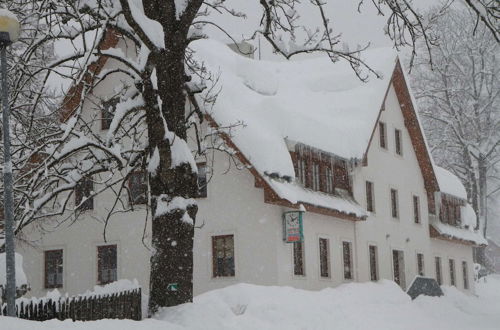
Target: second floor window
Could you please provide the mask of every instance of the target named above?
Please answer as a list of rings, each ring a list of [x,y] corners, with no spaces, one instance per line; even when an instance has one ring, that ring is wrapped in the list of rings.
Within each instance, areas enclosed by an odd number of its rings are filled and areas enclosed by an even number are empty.
[[[146,204],[148,199],[147,196],[148,189],[147,186],[147,180],[145,172],[141,171],[136,171],[138,172],[131,173],[128,183],[129,185],[130,197],[132,204]]]
[[[375,210],[374,193],[373,187],[373,183],[369,181],[366,181],[366,199],[367,211],[372,212],[376,211]]]
[[[93,182],[91,178],[85,177],[79,182],[77,184],[75,188],[75,206],[81,211],[90,210],[94,210],[94,200],[92,195],[93,191]]]
[[[380,143],[380,147],[384,149],[387,149],[387,142],[386,131],[386,127],[385,123],[381,122],[379,122],[379,133]]]
[[[399,217],[398,200],[398,193],[396,189],[392,189],[390,190],[391,200],[391,214],[393,218],[397,218]]]
[[[117,245],[107,245],[103,246],[97,246],[98,271],[98,284],[102,285],[107,284],[113,282],[117,280]]]
[[[206,163],[199,163],[197,164],[198,172],[198,197],[202,198],[206,198],[208,195],[208,186],[207,171],[207,167]]]
[[[45,272],[45,288],[63,288],[63,249],[57,250],[50,250],[44,252]]]
[[[402,131],[398,129],[395,129],[395,150],[396,154],[401,156],[403,151],[402,150]]]
[[[312,167],[312,189],[317,191],[320,190],[320,168],[319,164],[315,163],[314,163]]]
[[[413,200],[414,218],[414,223],[418,224],[419,222],[420,224],[420,208],[419,197],[417,196],[413,196]]]

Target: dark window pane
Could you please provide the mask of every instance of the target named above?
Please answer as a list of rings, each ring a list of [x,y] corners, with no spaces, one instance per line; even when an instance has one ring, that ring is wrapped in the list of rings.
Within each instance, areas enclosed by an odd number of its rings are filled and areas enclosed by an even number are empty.
[[[304,249],[303,242],[294,242],[293,244],[293,248],[294,270],[294,275],[300,276],[304,276],[305,274],[304,259]]]
[[[370,244],[369,249],[369,253],[370,273],[370,278],[373,282],[378,280],[378,272],[377,257],[378,259],[377,252],[377,247]]]
[[[61,288],[63,285],[63,250],[52,250],[48,251],[45,251],[44,256],[45,254],[45,288]]]
[[[455,286],[456,286],[456,281],[455,268],[455,264],[453,259],[449,259],[449,263],[450,281],[450,285]]]
[[[223,236],[212,236],[213,270],[213,277],[231,277],[235,276],[235,270],[234,247],[234,235],[225,235]]]
[[[345,242],[344,240],[343,245],[343,257],[344,275],[344,279],[353,279],[352,264],[352,255],[351,246],[352,246],[350,242]]]
[[[329,260],[329,243],[328,239],[322,238],[319,239],[320,262],[320,276],[323,277],[330,277]]]
[[[401,130],[396,129],[395,132],[395,144],[396,152],[398,155],[402,155],[402,134]]]
[[[414,215],[414,222],[418,224],[419,222],[420,224],[420,212],[419,197],[417,196],[413,196]]]
[[[374,202],[374,198],[373,183],[368,181],[366,181],[366,193],[367,207],[367,211],[374,212],[375,210]]]
[[[205,163],[199,163],[198,165],[197,163],[198,171],[198,197],[202,198],[206,198],[208,194],[207,186],[208,182],[207,177],[207,167]]]
[[[129,177],[129,184],[130,196],[132,204],[147,204],[147,181],[145,172],[140,171],[132,173]]]
[[[418,275],[423,276],[424,276],[424,255],[421,253],[417,253],[417,267]]]
[[[94,201],[93,196],[91,197],[93,190],[93,182],[91,178],[85,177],[79,182],[77,184],[75,188],[75,206],[81,211],[90,210],[94,209]]]
[[[101,285],[116,281],[117,279],[117,245],[108,245],[106,246],[100,246],[97,248],[98,256],[98,284],[102,284]]]
[[[440,286],[441,284],[442,286],[442,281],[441,264],[441,258],[439,257],[435,257],[435,262],[436,276],[436,280]]]
[[[116,109],[116,107],[120,100],[118,96],[107,101],[103,102],[101,109],[101,127],[104,131],[104,129],[109,129]]]
[[[391,189],[391,209],[392,217],[394,218],[398,218],[399,214],[398,209],[398,199],[397,190],[393,189]]]
[[[462,265],[463,283],[464,290],[465,289],[469,289],[469,285],[468,272],[467,262],[463,260]]]
[[[387,148],[386,133],[386,128],[385,123],[381,122],[379,122],[379,131],[380,143],[380,147],[384,148],[385,149]]]

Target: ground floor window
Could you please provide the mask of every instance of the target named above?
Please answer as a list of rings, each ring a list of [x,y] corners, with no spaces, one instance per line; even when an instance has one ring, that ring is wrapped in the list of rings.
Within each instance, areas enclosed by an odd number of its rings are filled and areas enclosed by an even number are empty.
[[[224,235],[220,236],[212,236],[212,247],[213,277],[235,277],[235,269],[234,246],[234,235]]]
[[[50,250],[44,252],[45,276],[45,288],[63,288],[63,252],[62,248],[57,250]]]
[[[353,279],[353,271],[352,250],[352,243],[347,241],[342,242],[343,250],[343,263],[344,275],[344,279]]]
[[[326,278],[330,277],[330,272],[329,251],[329,240],[325,238],[319,238],[319,242],[320,262],[320,276],[324,278]]]
[[[436,280],[440,286],[441,284],[442,286],[442,280],[441,263],[441,258],[439,257],[435,257],[435,264]]]
[[[378,255],[377,246],[373,245],[369,245],[369,256],[370,276],[370,280],[373,281],[377,281],[379,280],[378,269]]]
[[[397,250],[393,250],[393,270],[394,280],[401,288],[405,289],[406,287],[405,274],[404,253],[403,251]]]
[[[456,286],[456,276],[455,267],[455,263],[453,259],[449,259],[449,263],[450,281],[450,285],[455,286]]]
[[[294,271],[294,275],[299,276],[305,276],[305,266],[304,261],[305,257],[304,252],[304,243],[302,242],[294,242],[293,245],[293,253]]]
[[[469,289],[469,285],[468,272],[467,262],[466,261],[462,261],[462,265],[463,281],[463,286],[465,290]]]
[[[117,245],[104,245],[97,247],[98,265],[98,284],[102,285],[113,282],[117,280]]]
[[[423,276],[425,275],[424,266],[424,255],[421,253],[417,253],[417,271],[418,275]]]

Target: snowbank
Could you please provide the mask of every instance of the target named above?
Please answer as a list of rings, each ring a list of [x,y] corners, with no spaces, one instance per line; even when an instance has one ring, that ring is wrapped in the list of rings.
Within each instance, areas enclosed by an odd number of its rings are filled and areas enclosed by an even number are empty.
[[[466,295],[454,288],[444,287],[445,296],[439,298],[420,296],[413,301],[392,281],[382,281],[378,283],[353,283],[319,291],[310,291],[295,289],[288,287],[270,287],[245,284],[240,284],[209,292],[196,297],[194,303],[165,309],[154,319],[149,319],[139,322],[124,320],[105,320],[94,322],[49,321],[41,323],[0,317],[0,329],[30,330],[37,329],[70,330],[74,329],[85,330],[107,329],[132,330],[252,330],[283,329],[292,330],[307,329],[350,330],[359,329],[382,330],[417,330],[428,329],[451,330],[478,330],[497,329],[500,322],[500,276],[490,276],[476,286],[479,297]]]
[[[449,171],[443,168],[438,166],[434,166],[435,173],[437,178],[440,191],[453,196],[466,200],[467,196],[465,188],[459,178]]]
[[[17,287],[27,284],[27,278],[22,266],[23,264],[23,256],[17,253],[15,255],[16,284]],[[5,286],[6,280],[6,254],[4,253],[0,253],[0,287],[1,285]]]

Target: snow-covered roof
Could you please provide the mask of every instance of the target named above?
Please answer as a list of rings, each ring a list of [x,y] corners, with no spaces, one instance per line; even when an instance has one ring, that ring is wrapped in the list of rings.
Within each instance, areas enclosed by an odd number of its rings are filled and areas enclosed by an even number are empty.
[[[475,227],[463,228],[445,224],[436,219],[430,221],[430,225],[442,236],[452,239],[457,239],[459,240],[473,243],[477,245],[487,245],[487,241],[484,237],[480,232],[473,229]]]
[[[260,61],[238,55],[223,44],[212,40],[199,40],[192,44],[199,57],[213,73],[220,74],[219,83],[221,89],[214,106],[210,111],[211,117],[221,126],[233,125],[242,121],[244,125],[232,131],[231,139],[259,173],[277,173],[281,176],[295,177],[293,164],[285,140],[296,141],[347,159],[353,158],[362,159],[366,150],[397,60],[397,54],[390,48],[368,50],[362,53],[362,58],[382,75],[381,79],[371,76],[368,82],[363,82],[357,77],[349,64],[342,60],[332,63],[326,56],[303,60],[278,62]]]
[[[438,182],[439,188],[441,192],[466,200],[467,198],[467,194],[464,186],[458,177],[449,171],[439,166],[434,167]]]
[[[275,62],[254,60],[237,54],[224,44],[211,40],[200,40],[193,43],[196,55],[212,73],[218,75],[220,91],[213,107],[207,110],[211,118],[221,127],[233,126],[239,123],[243,124],[231,129],[231,140],[262,177],[267,173],[275,173],[282,177],[296,177],[287,142],[294,141],[346,159],[362,159],[366,151],[397,61],[397,54],[390,48],[368,50],[362,53],[362,59],[382,76],[379,80],[373,75],[365,82],[361,81],[347,62],[342,60],[332,63],[326,56],[294,61]],[[296,184],[277,180],[266,177],[266,181],[278,195],[294,204],[302,202],[343,212],[365,218],[366,213],[355,201],[308,190]]]

